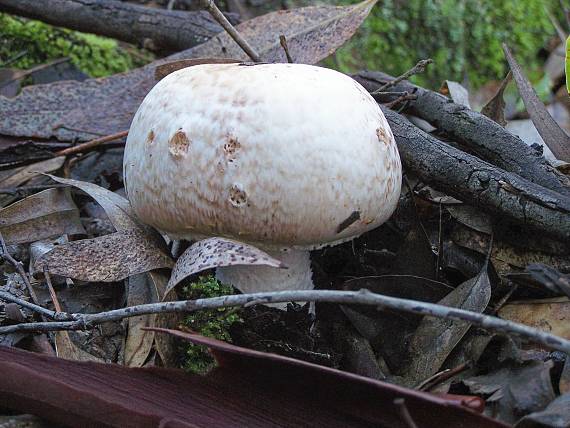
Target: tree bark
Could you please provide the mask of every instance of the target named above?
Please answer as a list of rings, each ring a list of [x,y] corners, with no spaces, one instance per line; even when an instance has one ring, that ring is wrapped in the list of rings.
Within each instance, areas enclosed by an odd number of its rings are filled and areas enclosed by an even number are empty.
[[[425,182],[458,199],[526,227],[546,233],[555,238],[563,241],[570,239],[570,198],[526,180],[516,174],[502,170],[474,156],[456,149],[419,129],[401,115],[385,107],[381,106],[393,132],[405,168],[413,172]]]
[[[156,50],[180,51],[202,43],[223,30],[206,11],[191,12],[183,11],[171,11],[126,3],[115,0],[0,0],[0,11],[38,20],[54,25],[84,32],[92,33],[152,48]],[[152,42],[150,47],[148,41]]]
[[[455,103],[447,97],[432,91],[414,85],[407,81],[402,81],[388,90],[398,92],[407,92],[415,94],[418,98],[410,101],[407,111],[422,118],[448,134],[452,139],[461,144],[481,158],[496,165],[501,169],[512,172],[532,182],[570,197],[570,180],[550,166],[543,156],[527,145],[520,139],[489,118],[464,106]],[[384,73],[363,71],[352,76],[368,90],[372,91],[394,78]]]

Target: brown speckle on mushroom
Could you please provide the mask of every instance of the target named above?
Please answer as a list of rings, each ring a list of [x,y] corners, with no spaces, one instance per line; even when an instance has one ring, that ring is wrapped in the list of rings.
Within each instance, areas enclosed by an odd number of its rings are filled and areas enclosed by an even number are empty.
[[[175,134],[169,139],[169,151],[174,157],[178,158],[182,157],[186,157],[189,148],[190,142],[185,132],[181,128],[175,132]]]
[[[233,206],[238,207],[245,205],[247,201],[247,197],[246,193],[239,184],[233,184],[230,189],[229,194],[229,201]]]
[[[147,140],[146,141],[148,145],[150,145],[154,142],[155,136],[155,134],[153,130],[150,130],[147,136]]]

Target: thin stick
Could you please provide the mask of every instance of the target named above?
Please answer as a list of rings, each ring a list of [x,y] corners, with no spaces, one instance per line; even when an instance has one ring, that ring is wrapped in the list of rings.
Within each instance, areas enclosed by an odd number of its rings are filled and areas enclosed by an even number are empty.
[[[280,35],[279,38],[280,43],[286,55],[286,56],[288,63],[294,63],[294,61],[291,56],[288,48],[287,41],[285,35]]]
[[[262,62],[261,57],[247,41],[242,37],[231,23],[227,19],[215,4],[213,0],[201,0],[204,7],[242,49],[254,62]]]
[[[185,313],[203,309],[212,309],[226,307],[243,306],[252,301],[258,301],[263,304],[290,302],[309,302],[314,301],[347,304],[359,304],[375,306],[379,309],[388,309],[441,318],[465,321],[489,330],[516,335],[544,346],[570,354],[570,340],[565,339],[518,323],[478,313],[441,305],[405,299],[396,298],[373,293],[367,290],[353,291],[319,290],[298,290],[296,291],[266,292],[225,296],[193,300],[155,303],[135,306],[94,314],[70,314],[76,321],[19,324],[0,328],[0,334],[28,331],[48,331],[89,329],[98,324],[146,314],[181,312]]]
[[[83,153],[92,149],[104,143],[116,140],[128,136],[128,129],[127,131],[123,131],[98,138],[78,145],[61,150],[55,153],[55,156],[65,156],[78,153]]]
[[[32,300],[37,306],[38,300],[37,296],[21,263],[13,258],[9,253],[5,242],[1,233],[0,234],[0,241],[2,252],[1,256],[7,261],[12,264],[21,277],[25,284],[28,290],[30,296]]]
[[[10,293],[2,291],[0,291],[0,299],[7,302],[14,303],[18,304],[20,306],[42,315],[52,319],[66,321],[73,320],[74,318],[68,314],[59,314],[46,308],[40,306],[14,296]]]
[[[60,304],[52,284],[51,279],[47,265],[43,267],[43,272],[45,277],[47,286],[50,294],[51,299],[54,305],[56,312],[60,313],[63,312]]]
[[[423,73],[429,64],[433,63],[433,59],[424,59],[426,60],[421,60],[411,69],[407,71],[403,74],[397,77],[393,80],[386,83],[379,88],[370,94],[374,95],[378,94],[395,85],[402,81],[407,79],[413,75]]]

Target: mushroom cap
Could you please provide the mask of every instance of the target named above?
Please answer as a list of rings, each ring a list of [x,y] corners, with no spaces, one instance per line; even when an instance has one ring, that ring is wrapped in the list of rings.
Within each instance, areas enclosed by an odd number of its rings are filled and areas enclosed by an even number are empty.
[[[401,184],[401,163],[393,135],[383,114],[376,102],[362,86],[348,76],[329,69],[299,64],[205,64],[182,69],[167,76],[150,91],[135,114],[127,139],[124,158],[124,174],[128,198],[140,219],[175,238],[198,239],[208,236],[222,236],[274,249],[286,248],[313,249],[346,241],[378,226],[387,220],[397,205]]]

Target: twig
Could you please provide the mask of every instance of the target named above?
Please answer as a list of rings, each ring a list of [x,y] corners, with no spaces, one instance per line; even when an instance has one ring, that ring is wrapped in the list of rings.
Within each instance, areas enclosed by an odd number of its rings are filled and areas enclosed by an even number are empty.
[[[374,95],[379,94],[391,87],[396,85],[402,81],[407,79],[413,75],[423,73],[429,64],[433,63],[433,59],[424,59],[426,60],[421,60],[411,69],[407,71],[403,74],[397,77],[393,80],[389,81],[370,94]]]
[[[67,321],[75,319],[74,317],[68,314],[64,313],[58,313],[29,302],[14,296],[10,293],[2,291],[0,291],[0,299],[8,302],[17,304],[23,307],[39,314],[55,320],[62,321]]]
[[[203,299],[146,304],[93,314],[70,314],[76,321],[21,324],[0,327],[0,334],[29,331],[81,330],[91,328],[98,324],[146,314],[188,312],[204,309],[212,309],[225,307],[242,306],[256,300],[263,304],[290,302],[309,302],[313,301],[348,304],[359,304],[375,306],[379,309],[388,309],[441,318],[466,321],[486,329],[519,336],[550,348],[570,354],[570,340],[565,339],[518,323],[478,313],[436,304],[397,298],[372,293],[367,290],[353,291],[321,290],[299,290],[295,291],[267,292],[223,296]]]
[[[405,400],[402,398],[398,398],[393,400],[394,405],[398,407],[400,415],[401,418],[408,428],[418,428],[417,424],[414,421],[409,412],[405,403]]]
[[[261,58],[251,45],[243,38],[218,8],[215,4],[213,0],[202,0],[202,4],[206,9],[212,16],[224,29],[254,62],[262,62]]]
[[[408,101],[417,99],[417,96],[414,94],[410,94],[406,92],[406,93],[392,101],[385,103],[385,106],[391,109],[396,105],[404,101]]]
[[[24,282],[28,290],[30,296],[32,300],[37,306],[38,300],[37,296],[21,263],[13,258],[9,253],[5,242],[1,233],[0,234],[0,242],[2,250],[1,256],[7,261],[12,264],[19,274]]]
[[[453,368],[444,370],[437,373],[423,381],[418,385],[415,389],[422,391],[429,391],[439,384],[466,370],[470,368],[470,364],[466,362]]]
[[[50,294],[51,299],[54,305],[56,312],[59,313],[63,312],[60,304],[52,284],[51,279],[47,265],[43,267],[43,272],[45,277],[47,286]]]
[[[285,35],[280,35],[279,38],[280,43],[286,55],[286,56],[288,63],[294,63],[294,61],[291,56],[288,48],[287,41]]]
[[[128,136],[128,130],[105,136],[71,147],[61,150],[55,153],[55,156],[65,156],[78,153],[83,153],[92,149],[104,143],[116,140]]]

